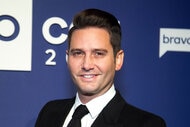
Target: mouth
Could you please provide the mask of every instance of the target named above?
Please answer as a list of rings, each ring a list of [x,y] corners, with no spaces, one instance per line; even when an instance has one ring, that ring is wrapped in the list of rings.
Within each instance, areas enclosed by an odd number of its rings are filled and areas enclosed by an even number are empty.
[[[84,74],[79,76],[82,76],[80,77],[87,78],[88,79],[93,78],[98,75],[94,74]]]
[[[97,74],[82,74],[78,76],[81,77],[82,80],[85,81],[91,81],[95,80],[95,78],[99,75]]]
[[[96,75],[82,75],[82,77],[89,79],[94,77]]]

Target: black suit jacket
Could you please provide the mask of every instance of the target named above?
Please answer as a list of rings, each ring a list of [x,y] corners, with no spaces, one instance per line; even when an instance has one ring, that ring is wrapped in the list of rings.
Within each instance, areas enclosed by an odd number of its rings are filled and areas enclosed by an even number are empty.
[[[166,127],[166,125],[163,119],[158,116],[155,115],[145,111],[139,109],[125,102],[125,101],[118,92],[117,92],[113,99],[111,100],[99,115],[92,125],[92,127]],[[75,99],[76,98],[71,98],[73,99],[58,100],[52,101],[47,103],[43,108],[39,114],[38,118],[36,122],[35,127],[62,127],[63,123],[64,123],[65,119],[74,103]]]

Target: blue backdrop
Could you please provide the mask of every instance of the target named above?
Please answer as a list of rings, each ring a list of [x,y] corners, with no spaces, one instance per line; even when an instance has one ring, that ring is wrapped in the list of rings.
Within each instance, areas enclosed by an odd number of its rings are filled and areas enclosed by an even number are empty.
[[[0,69],[0,127],[33,127],[38,114],[43,105],[49,100],[67,98],[75,95],[75,89],[69,74],[65,60],[65,51],[67,48],[67,42],[63,41],[59,44],[50,43],[45,38],[42,31],[44,23],[53,17],[58,17],[64,20],[67,26],[62,30],[59,24],[51,25],[49,30],[52,37],[57,37],[62,33],[66,34],[72,21],[73,15],[82,10],[88,8],[99,8],[114,14],[120,22],[123,34],[122,41],[122,47],[125,51],[125,58],[124,65],[121,71],[117,72],[115,83],[116,86],[121,92],[126,101],[140,108],[159,115],[165,119],[168,127],[190,127],[190,108],[189,100],[190,92],[190,52],[168,52],[159,58],[159,34],[160,28],[171,28],[190,29],[190,1],[186,0],[118,0],[71,0],[33,0],[32,11],[32,31],[32,69],[28,71],[20,71]],[[5,0],[0,0],[2,6]],[[54,59],[48,63],[45,63],[52,58]],[[0,16],[3,14],[0,7]],[[9,4],[14,5],[15,1]],[[22,1],[18,4],[22,5]],[[2,61],[0,58],[0,65]]]

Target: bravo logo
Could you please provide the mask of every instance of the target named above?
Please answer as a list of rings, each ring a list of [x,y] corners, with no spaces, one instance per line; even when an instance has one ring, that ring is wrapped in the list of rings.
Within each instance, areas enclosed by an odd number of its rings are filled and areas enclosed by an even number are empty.
[[[159,57],[161,58],[167,51],[180,52],[190,52],[190,30],[186,29],[180,29],[164,28],[160,28],[160,46]]]
[[[16,2],[13,0],[5,0],[1,1],[0,8],[0,70],[8,70],[27,71],[31,71],[31,63],[32,55],[31,57],[32,47],[32,34],[31,36],[32,30],[32,0],[17,0]]]

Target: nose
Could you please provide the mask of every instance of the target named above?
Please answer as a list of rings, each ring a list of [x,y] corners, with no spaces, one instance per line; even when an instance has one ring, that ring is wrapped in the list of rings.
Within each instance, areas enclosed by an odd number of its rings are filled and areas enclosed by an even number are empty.
[[[93,55],[85,55],[83,59],[82,70],[89,71],[94,69],[94,60],[92,56]]]

